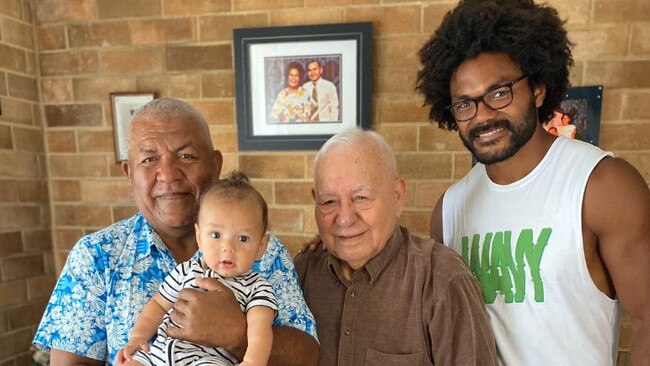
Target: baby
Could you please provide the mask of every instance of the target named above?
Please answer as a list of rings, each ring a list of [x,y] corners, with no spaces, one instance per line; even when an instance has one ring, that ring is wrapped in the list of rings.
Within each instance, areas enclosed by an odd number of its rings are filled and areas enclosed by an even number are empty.
[[[270,236],[266,233],[268,212],[267,206],[262,196],[249,183],[248,179],[243,173],[233,172],[228,177],[209,188],[202,198],[195,228],[197,242],[202,258],[192,259],[177,266],[165,279],[156,295],[146,304],[136,322],[128,343],[118,354],[116,360],[121,365],[199,365],[203,364],[228,366],[239,364],[237,360],[224,349],[203,347],[186,341],[171,338],[166,331],[169,325],[178,326],[172,322],[169,314],[181,288],[199,288],[195,283],[195,278],[214,277],[233,290],[242,310],[246,312],[247,323],[248,346],[241,366],[266,365],[272,346],[272,324],[277,310],[277,306],[272,287],[262,276],[251,271],[252,263],[264,254]],[[151,348],[147,342],[155,335]]]

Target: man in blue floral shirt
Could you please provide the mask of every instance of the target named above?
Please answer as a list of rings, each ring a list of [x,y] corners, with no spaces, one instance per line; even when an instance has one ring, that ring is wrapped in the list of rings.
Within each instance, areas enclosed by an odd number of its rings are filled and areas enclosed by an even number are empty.
[[[127,343],[129,333],[143,306],[156,291],[162,280],[179,263],[198,256],[194,228],[194,218],[200,194],[219,177],[222,164],[222,154],[213,148],[207,124],[202,116],[189,104],[171,98],[160,98],[149,103],[134,115],[128,139],[128,161],[121,165],[132,186],[135,200],[140,212],[132,217],[81,239],[70,253],[35,337],[34,344],[41,349],[50,350],[52,365],[64,364],[91,365],[113,364],[117,351]],[[316,363],[317,347],[314,320],[302,296],[291,258],[286,248],[273,236],[265,255],[252,268],[266,277],[273,286],[278,298],[279,312],[275,322],[273,348],[269,365],[307,365]],[[183,327],[168,330],[172,336],[208,346],[222,346],[236,356],[243,356],[246,346],[246,321],[232,293],[216,281],[207,279],[199,284],[209,291],[184,290],[174,307],[174,321]]]

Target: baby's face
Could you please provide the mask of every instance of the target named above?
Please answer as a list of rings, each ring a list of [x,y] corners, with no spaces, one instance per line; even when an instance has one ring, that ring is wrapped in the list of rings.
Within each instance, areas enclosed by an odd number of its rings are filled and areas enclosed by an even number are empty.
[[[211,196],[203,200],[196,228],[196,233],[198,245],[203,254],[203,258],[208,267],[225,277],[235,277],[248,271],[256,259],[261,257],[266,249],[268,237],[263,231],[262,212],[260,206],[248,199],[240,201],[232,200]]]

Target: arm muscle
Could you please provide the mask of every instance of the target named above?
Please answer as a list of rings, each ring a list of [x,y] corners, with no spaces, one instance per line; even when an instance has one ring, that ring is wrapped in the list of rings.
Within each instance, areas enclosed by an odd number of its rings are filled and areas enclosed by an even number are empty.
[[[596,237],[598,251],[617,294],[625,310],[631,315],[633,323],[632,332],[632,364],[637,365],[650,359],[650,292],[647,287],[650,282],[650,231],[650,194],[647,184],[633,167],[621,159],[607,158],[594,169],[588,183],[583,204],[583,217],[585,229]]]

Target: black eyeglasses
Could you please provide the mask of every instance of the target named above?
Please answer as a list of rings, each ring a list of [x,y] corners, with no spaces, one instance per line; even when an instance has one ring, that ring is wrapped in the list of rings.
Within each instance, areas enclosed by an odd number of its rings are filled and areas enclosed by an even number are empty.
[[[524,79],[528,75],[523,75],[514,81],[495,87],[479,97],[464,99],[452,104],[447,107],[450,111],[457,122],[466,122],[472,119],[476,116],[478,109],[478,103],[482,102],[489,108],[493,110],[498,110],[506,107],[512,103],[513,99],[513,93],[512,86]]]

